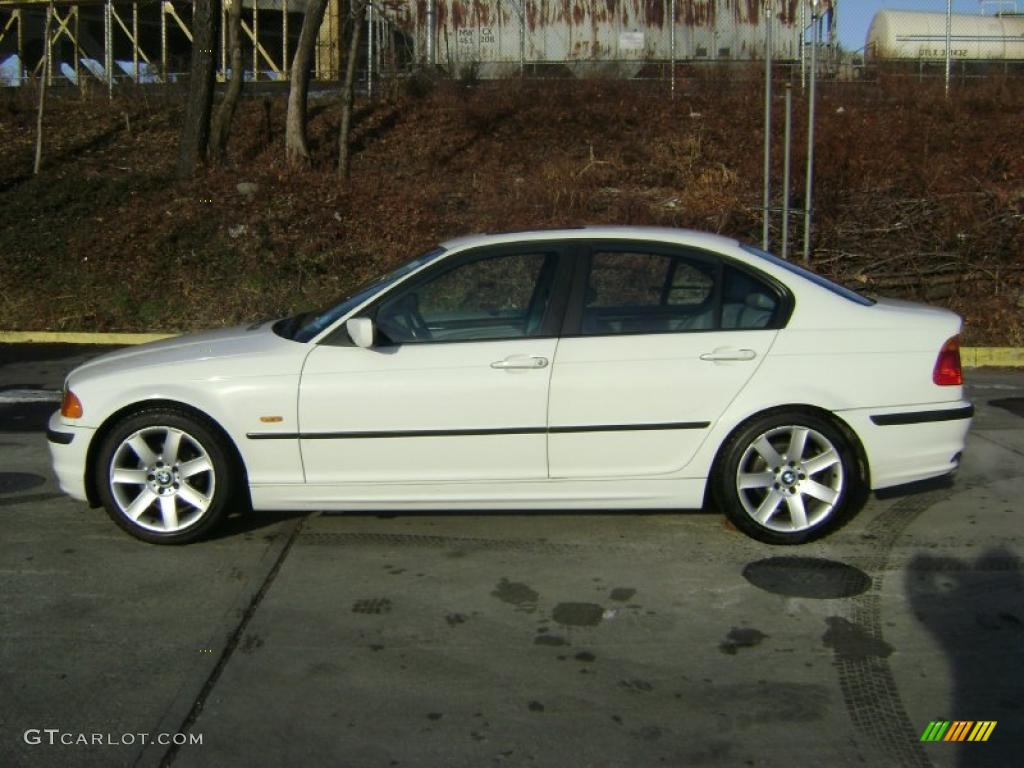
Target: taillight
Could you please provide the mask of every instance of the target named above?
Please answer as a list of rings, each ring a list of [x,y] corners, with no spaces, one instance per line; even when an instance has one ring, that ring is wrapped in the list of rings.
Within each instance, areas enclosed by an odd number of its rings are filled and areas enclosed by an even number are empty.
[[[68,389],[65,389],[61,407],[61,414],[64,418],[73,419],[81,418],[83,414],[83,407],[78,397]]]
[[[933,372],[933,382],[939,386],[962,385],[963,381],[960,355],[959,334],[947,340],[942,347],[937,358]]]

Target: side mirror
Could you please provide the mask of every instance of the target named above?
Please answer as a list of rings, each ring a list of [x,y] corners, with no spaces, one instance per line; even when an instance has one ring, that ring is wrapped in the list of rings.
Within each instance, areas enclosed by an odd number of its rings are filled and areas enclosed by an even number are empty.
[[[350,338],[356,346],[369,349],[373,347],[375,340],[375,328],[373,320],[369,318],[358,317],[347,320],[345,326],[348,334]]]

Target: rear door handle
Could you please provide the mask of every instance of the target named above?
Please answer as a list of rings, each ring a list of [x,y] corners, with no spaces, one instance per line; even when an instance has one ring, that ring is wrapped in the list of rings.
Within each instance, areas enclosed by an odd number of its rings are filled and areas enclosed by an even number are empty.
[[[749,349],[720,348],[711,352],[700,355],[700,359],[704,361],[748,361],[756,358],[756,351]]]
[[[547,358],[536,356],[514,355],[499,361],[492,362],[489,366],[495,369],[541,369],[546,367],[549,362]]]

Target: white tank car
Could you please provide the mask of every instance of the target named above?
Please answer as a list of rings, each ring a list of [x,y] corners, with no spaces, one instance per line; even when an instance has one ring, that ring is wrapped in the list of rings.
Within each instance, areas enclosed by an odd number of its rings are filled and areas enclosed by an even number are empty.
[[[910,11],[882,10],[874,16],[867,35],[866,54],[868,58],[883,60],[913,60],[944,59],[946,55],[946,15],[942,13]],[[1024,16],[1012,15],[989,16],[953,14],[951,30],[951,57],[960,60],[1024,60]]]

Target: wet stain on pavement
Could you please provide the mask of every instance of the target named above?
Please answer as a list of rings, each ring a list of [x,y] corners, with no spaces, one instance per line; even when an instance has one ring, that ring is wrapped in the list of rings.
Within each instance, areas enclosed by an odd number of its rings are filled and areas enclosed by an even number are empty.
[[[739,649],[744,648],[750,648],[758,645],[768,636],[758,630],[753,628],[734,628],[731,629],[726,638],[719,646],[719,650],[723,653],[730,655],[736,655]]]
[[[858,661],[870,658],[887,658],[892,654],[893,650],[892,646],[880,639],[868,633],[864,629],[842,617],[828,617],[826,621],[828,628],[821,639],[826,647],[833,649],[838,660],[845,661]]]
[[[558,647],[566,645],[567,641],[562,637],[550,635],[540,635],[534,638],[534,644],[539,645]]]
[[[626,602],[632,598],[636,593],[636,589],[628,588],[618,587],[611,590],[610,599],[619,602]]]
[[[654,686],[650,682],[639,679],[634,679],[630,680],[623,680],[619,682],[619,686],[631,692],[649,692],[653,690]]]
[[[521,611],[531,612],[535,610],[539,596],[537,592],[524,583],[518,582],[510,582],[507,578],[502,578],[491,595],[506,603],[514,606]]]
[[[252,654],[262,646],[264,642],[261,636],[254,634],[247,634],[242,642],[240,649],[244,654]]]
[[[861,594],[871,588],[872,580],[868,575],[859,569],[841,562],[818,558],[784,556],[764,559],[748,564],[743,571],[744,578],[754,586],[768,592],[785,596],[821,599],[832,599],[850,597]]]
[[[31,489],[45,484],[45,478],[40,475],[32,473],[16,472],[0,472],[0,494],[15,493]]]
[[[656,726],[645,726],[631,733],[634,737],[644,741],[654,741],[660,739],[663,734],[662,729]]]
[[[370,599],[364,599],[356,600],[352,608],[352,613],[371,614],[383,614],[391,612],[392,604],[389,598],[372,598]]]
[[[591,603],[561,603],[556,605],[552,613],[554,621],[565,626],[597,626],[601,621],[605,610],[599,605]]]

